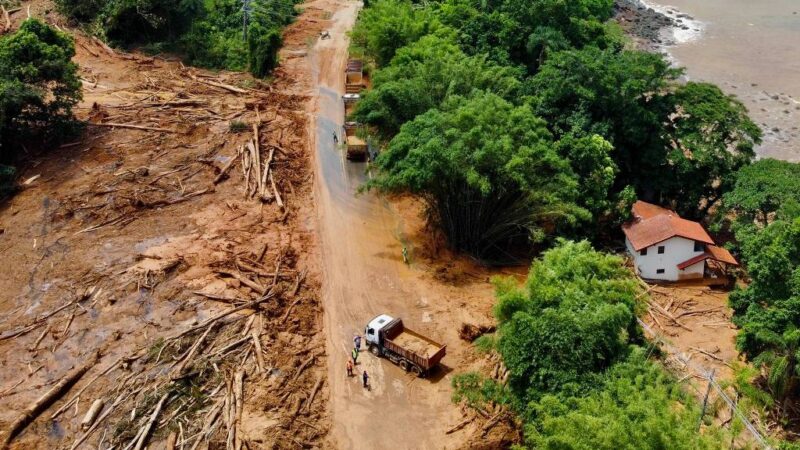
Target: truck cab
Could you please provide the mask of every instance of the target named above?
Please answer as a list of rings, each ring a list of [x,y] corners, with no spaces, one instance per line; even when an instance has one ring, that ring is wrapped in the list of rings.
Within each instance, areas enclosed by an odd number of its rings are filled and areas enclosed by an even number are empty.
[[[365,328],[365,338],[368,348],[372,345],[380,345],[379,332],[387,325],[394,320],[391,316],[385,314],[381,314],[372,319]]]

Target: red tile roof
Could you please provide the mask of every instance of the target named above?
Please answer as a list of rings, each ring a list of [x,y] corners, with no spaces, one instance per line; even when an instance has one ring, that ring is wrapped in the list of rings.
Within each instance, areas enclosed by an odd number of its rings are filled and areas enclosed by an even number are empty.
[[[705,252],[694,257],[677,265],[678,269],[682,270],[704,260],[709,259],[721,262],[726,264],[738,266],[739,265],[735,258],[724,248],[713,245],[706,245],[706,250]]]
[[[707,245],[706,250],[711,254],[713,259],[727,264],[739,266],[738,261],[734,258],[728,250],[722,247],[719,247],[715,245]]]
[[[677,213],[668,209],[641,201],[637,201],[632,208],[634,219],[630,222],[623,225],[623,230],[626,236],[636,251],[643,249],[676,236],[713,245],[713,240],[699,223],[680,218]]]
[[[678,269],[682,270],[704,260],[711,258],[710,254],[706,252],[698,255],[691,258],[690,259],[679,264],[676,265]]]

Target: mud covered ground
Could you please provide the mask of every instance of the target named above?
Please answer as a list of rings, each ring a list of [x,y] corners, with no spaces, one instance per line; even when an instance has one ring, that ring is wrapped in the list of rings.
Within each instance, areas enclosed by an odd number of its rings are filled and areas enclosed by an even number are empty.
[[[12,441],[12,448],[64,448],[105,445],[122,447],[137,442],[218,447],[231,443],[237,448],[323,448],[328,431],[326,361],[319,294],[321,272],[316,258],[311,153],[308,143],[311,76],[301,57],[326,24],[326,4],[307,3],[297,21],[286,30],[282,63],[269,84],[234,73],[213,73],[184,67],[180,62],[111,50],[68,25],[46,1],[23,2],[32,14],[74,35],[85,95],[76,116],[91,123],[77,140],[35,157],[21,169],[23,181],[36,177],[0,208],[0,253],[5,269],[0,281],[0,351],[4,355],[0,376],[0,427],[4,437],[21,412],[68,375],[85,370],[75,383]],[[85,413],[97,401],[103,402],[93,428],[80,428]],[[260,179],[247,145],[258,140]],[[25,14],[12,15],[15,28]]]

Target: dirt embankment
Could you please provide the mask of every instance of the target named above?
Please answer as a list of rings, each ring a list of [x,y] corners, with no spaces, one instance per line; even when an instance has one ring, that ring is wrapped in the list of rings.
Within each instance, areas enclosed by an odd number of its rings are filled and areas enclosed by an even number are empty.
[[[312,76],[303,56],[334,10],[330,3],[310,2],[286,32],[281,65],[268,85],[243,74],[203,72],[173,61],[117,52],[69,27],[46,1],[30,1],[32,14],[74,35],[85,95],[76,115],[92,123],[79,139],[37,157],[22,169],[22,179],[40,175],[0,209],[0,253],[5,270],[0,282],[0,349],[4,356],[0,374],[0,429],[5,439],[18,415],[75,368],[86,365],[87,371],[11,441],[14,448],[68,448],[102,442],[122,448],[131,443],[173,442],[185,449],[200,445],[264,448],[324,447],[328,429],[326,363],[319,296],[320,272],[315,245],[312,168],[308,132]],[[80,423],[95,402],[99,407],[91,428]],[[16,13],[13,27],[17,27],[24,14]]]

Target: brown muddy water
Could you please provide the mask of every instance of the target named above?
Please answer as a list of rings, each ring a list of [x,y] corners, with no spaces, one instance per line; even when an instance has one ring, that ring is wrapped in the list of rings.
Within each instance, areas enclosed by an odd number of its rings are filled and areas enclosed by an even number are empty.
[[[664,31],[667,41],[673,41],[665,48],[678,65],[686,67],[689,80],[714,82],[727,92],[740,98],[750,111],[751,117],[764,129],[764,142],[757,151],[760,157],[770,157],[799,162],[800,158],[800,0],[659,0],[646,2],[652,7],[680,21],[677,29]]]

